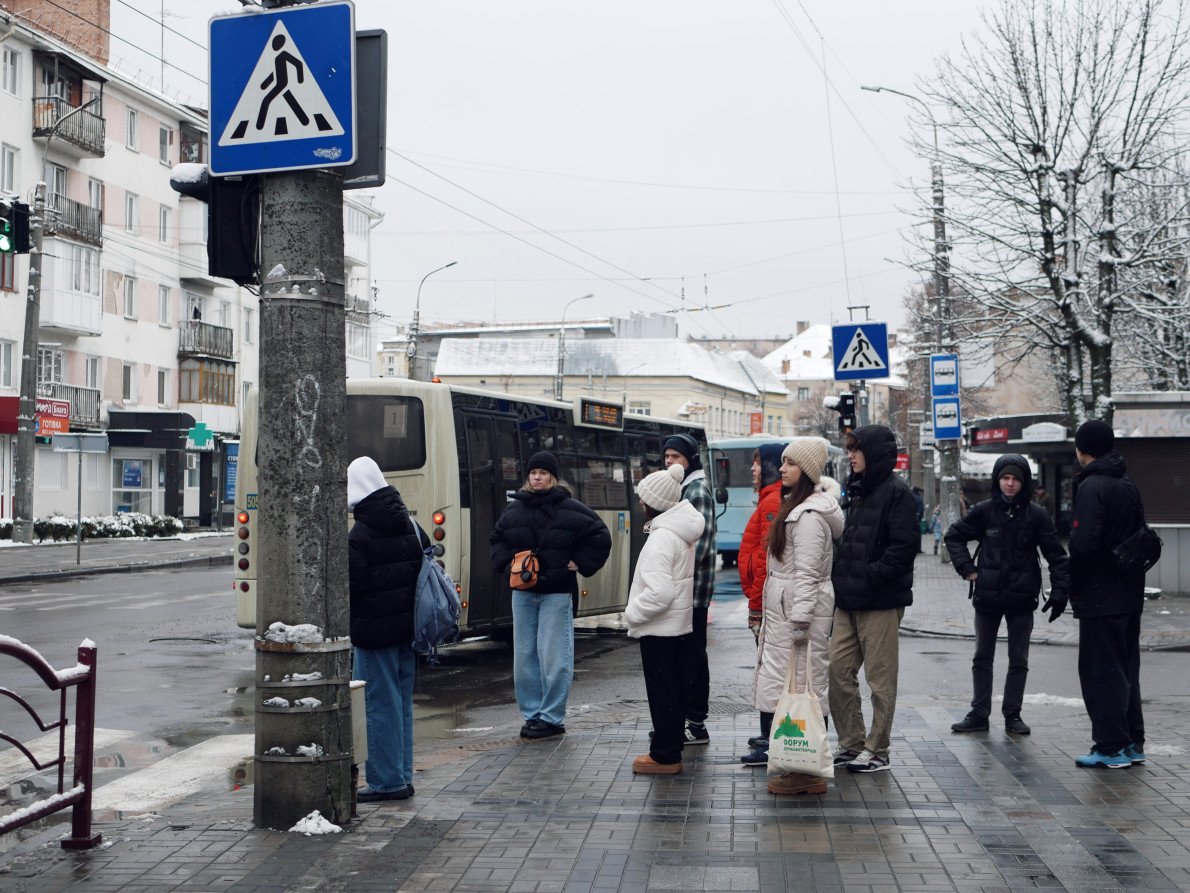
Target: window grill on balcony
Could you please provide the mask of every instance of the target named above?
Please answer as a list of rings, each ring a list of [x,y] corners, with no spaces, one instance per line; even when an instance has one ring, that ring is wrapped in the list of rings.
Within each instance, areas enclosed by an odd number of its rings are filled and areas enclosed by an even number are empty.
[[[47,212],[45,226],[46,235],[58,235],[99,247],[103,247],[102,210],[54,193],[47,196]]]
[[[219,326],[191,319],[182,321],[180,329],[179,356],[202,356],[229,359],[234,359],[234,329]]]
[[[91,109],[76,111],[78,106],[59,96],[37,96],[33,102],[33,137],[49,137],[52,133],[58,139],[64,140],[95,156],[102,157],[105,153],[105,118]]]

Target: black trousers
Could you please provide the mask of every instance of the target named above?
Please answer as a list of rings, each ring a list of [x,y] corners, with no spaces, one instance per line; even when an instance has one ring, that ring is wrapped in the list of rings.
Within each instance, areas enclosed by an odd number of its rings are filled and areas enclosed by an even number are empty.
[[[986,719],[990,716],[992,699],[994,659],[1000,625],[1003,620],[1007,625],[1008,669],[1005,681],[1002,712],[1005,717],[1020,714],[1028,672],[1028,659],[1030,640],[1035,618],[1031,611],[1012,613],[975,611],[975,652],[972,663],[973,695],[971,710]]]
[[[649,753],[656,762],[665,764],[680,763],[685,739],[685,727],[683,694],[685,686],[681,656],[682,650],[681,637],[643,636],[640,640],[641,658],[653,729]]]
[[[1139,679],[1140,654],[1139,645],[1141,614],[1133,614],[1080,618],[1079,623],[1079,645],[1078,666],[1082,695],[1091,723],[1093,748],[1100,753],[1114,754],[1130,744],[1142,750],[1145,736]]]
[[[693,611],[693,628],[691,633],[679,638],[682,645],[681,657],[685,679],[685,718],[688,722],[700,725],[705,723],[709,710],[709,664],[707,654],[707,628],[709,608],[694,606]]]

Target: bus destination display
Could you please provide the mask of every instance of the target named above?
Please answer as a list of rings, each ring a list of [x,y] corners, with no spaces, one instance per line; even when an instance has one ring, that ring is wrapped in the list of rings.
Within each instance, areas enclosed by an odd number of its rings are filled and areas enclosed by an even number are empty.
[[[602,428],[620,431],[624,426],[623,405],[581,397],[577,401],[575,424],[584,426]]]

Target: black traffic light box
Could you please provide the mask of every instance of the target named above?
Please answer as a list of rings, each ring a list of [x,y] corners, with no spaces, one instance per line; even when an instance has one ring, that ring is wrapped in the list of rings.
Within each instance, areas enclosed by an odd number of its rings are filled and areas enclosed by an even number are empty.
[[[11,253],[24,254],[29,253],[31,247],[29,222],[30,210],[27,204],[17,201],[0,201],[0,253]]]
[[[856,399],[853,393],[847,392],[839,395],[836,410],[839,414],[839,429],[841,433],[846,434],[853,430],[856,426]]]
[[[206,165],[185,164],[176,166],[171,173],[170,184],[175,192],[206,202],[208,216],[207,249],[209,275],[229,279],[240,285],[254,285],[259,283],[258,235],[259,225],[260,177],[256,176],[212,177]]]

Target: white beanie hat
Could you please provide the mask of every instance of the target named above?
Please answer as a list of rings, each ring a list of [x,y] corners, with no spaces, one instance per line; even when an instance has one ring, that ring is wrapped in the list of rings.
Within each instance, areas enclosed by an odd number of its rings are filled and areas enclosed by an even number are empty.
[[[641,501],[657,511],[664,512],[678,504],[681,499],[681,484],[686,471],[681,465],[675,464],[664,470],[651,473],[637,484],[636,492]]]
[[[363,456],[352,461],[348,467],[347,483],[348,487],[348,509],[352,510],[368,496],[388,485],[377,463],[371,457]]]
[[[798,466],[805,475],[816,485],[820,482],[827,460],[826,442],[821,438],[815,437],[799,437],[791,440],[782,453],[782,459],[788,459]]]

